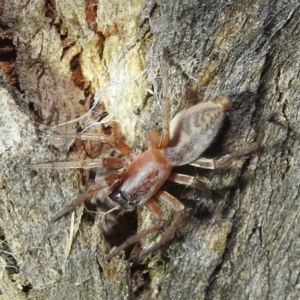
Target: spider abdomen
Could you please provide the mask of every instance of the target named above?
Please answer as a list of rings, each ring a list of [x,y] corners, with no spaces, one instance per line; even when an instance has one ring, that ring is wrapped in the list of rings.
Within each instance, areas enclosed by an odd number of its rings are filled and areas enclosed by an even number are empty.
[[[164,150],[164,157],[174,166],[189,164],[198,158],[214,140],[223,122],[225,116],[225,112],[230,105],[230,101],[226,98],[217,98],[213,101],[200,103],[182,111],[173,118],[170,123],[170,140],[167,146]]]

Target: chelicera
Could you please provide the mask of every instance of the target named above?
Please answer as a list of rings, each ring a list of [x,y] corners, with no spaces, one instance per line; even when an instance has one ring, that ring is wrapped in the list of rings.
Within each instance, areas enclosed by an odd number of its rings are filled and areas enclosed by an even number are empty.
[[[88,134],[79,134],[80,139],[96,139],[103,143],[110,144],[123,154],[124,158],[112,157],[74,162],[60,162],[30,165],[35,168],[87,168],[104,167],[114,169],[106,175],[104,179],[87,190],[73,201],[51,221],[54,221],[71,211],[77,206],[81,204],[90,196],[101,190],[122,209],[129,211],[144,205],[156,216],[156,223],[151,226],[140,231],[135,235],[129,238],[122,244],[110,252],[105,258],[110,259],[128,246],[136,243],[148,235],[164,228],[167,221],[163,211],[157,203],[157,200],[164,203],[175,211],[175,215],[169,226],[163,233],[159,242],[142,251],[137,258],[138,262],[162,246],[171,239],[183,220],[184,208],[183,204],[168,192],[161,190],[162,186],[167,180],[199,189],[207,197],[211,197],[211,191],[203,182],[191,176],[172,172],[173,167],[189,164],[198,167],[212,169],[223,167],[235,159],[246,155],[258,149],[259,145],[256,141],[248,147],[224,156],[217,160],[200,158],[200,156],[214,140],[223,122],[227,110],[230,106],[230,101],[225,97],[217,97],[213,101],[203,102],[181,111],[170,122],[170,102],[168,92],[168,83],[165,58],[161,63],[163,94],[162,114],[163,118],[161,134],[154,130],[149,130],[148,137],[149,149],[143,152],[136,148],[130,147],[119,135],[115,125],[112,135],[101,135],[96,137]]]

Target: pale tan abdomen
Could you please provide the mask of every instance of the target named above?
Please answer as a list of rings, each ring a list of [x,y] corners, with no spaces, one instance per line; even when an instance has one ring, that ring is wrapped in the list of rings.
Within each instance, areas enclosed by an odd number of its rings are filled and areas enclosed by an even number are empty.
[[[212,102],[207,102],[201,103],[183,111],[173,118],[170,124],[170,140],[166,149],[164,149],[164,157],[174,166],[189,164],[198,158],[212,142],[216,136],[221,126],[225,116],[225,110],[229,107],[229,102],[225,97]]]

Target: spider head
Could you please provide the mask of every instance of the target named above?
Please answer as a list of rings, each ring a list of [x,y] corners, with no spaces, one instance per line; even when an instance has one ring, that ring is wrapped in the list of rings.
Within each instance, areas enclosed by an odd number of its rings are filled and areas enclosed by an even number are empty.
[[[119,205],[123,210],[130,211],[134,210],[136,208],[134,204],[126,196],[121,190],[117,188],[117,189],[112,192],[108,197],[113,201],[119,204]]]

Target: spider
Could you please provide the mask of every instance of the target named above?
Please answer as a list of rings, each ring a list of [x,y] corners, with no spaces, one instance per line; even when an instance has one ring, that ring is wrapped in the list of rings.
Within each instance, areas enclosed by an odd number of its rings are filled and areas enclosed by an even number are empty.
[[[170,99],[168,93],[168,83],[166,67],[166,55],[164,54],[161,62],[163,102],[162,110],[163,120],[161,133],[153,129],[148,132],[148,149],[144,152],[136,148],[131,147],[120,137],[115,125],[112,135],[101,135],[96,137],[88,134],[78,134],[81,139],[96,139],[101,142],[109,144],[121,152],[125,156],[122,158],[112,157],[74,162],[59,162],[29,165],[29,167],[40,168],[87,168],[104,167],[116,170],[108,173],[102,181],[96,184],[80,195],[51,220],[54,221],[71,211],[77,206],[81,204],[90,196],[101,190],[105,190],[107,196],[116,203],[123,210],[130,211],[144,205],[156,216],[156,224],[142,230],[106,255],[105,259],[108,260],[129,246],[136,243],[148,235],[164,228],[167,220],[162,210],[155,200],[158,200],[175,210],[175,215],[171,223],[162,234],[159,242],[142,251],[135,260],[141,261],[148,255],[161,247],[172,238],[175,232],[182,222],[184,214],[184,207],[182,203],[166,191],[160,190],[167,180],[199,189],[207,197],[211,197],[211,191],[203,182],[189,175],[174,173],[172,171],[173,167],[189,164],[198,167],[210,169],[220,168],[228,164],[233,160],[249,154],[259,148],[259,143],[255,142],[240,150],[224,156],[219,159],[211,159],[199,158],[215,138],[221,126],[227,111],[230,106],[230,101],[225,97],[217,97],[213,101],[203,102],[181,111],[170,122]]]

